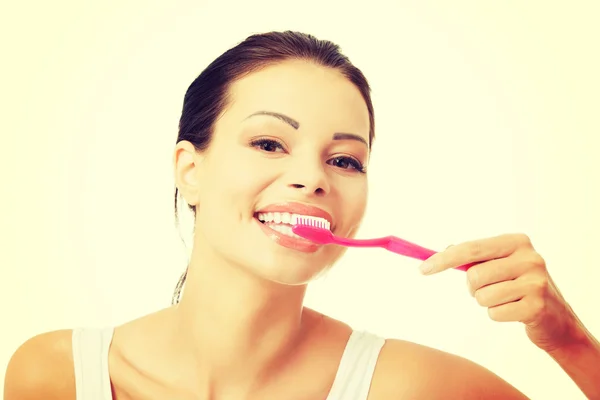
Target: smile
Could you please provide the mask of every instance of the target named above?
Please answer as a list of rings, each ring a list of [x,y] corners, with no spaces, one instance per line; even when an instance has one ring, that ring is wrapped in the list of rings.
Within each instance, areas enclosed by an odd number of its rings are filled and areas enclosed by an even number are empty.
[[[330,230],[331,223],[325,218],[309,215],[298,214],[285,212],[264,212],[257,215],[258,220],[264,224],[266,224],[271,228],[290,236],[300,238],[292,232],[292,226],[297,224],[302,219],[308,221],[314,222],[318,225]]]
[[[267,236],[278,244],[285,247],[305,252],[314,252],[322,246],[305,239],[293,233],[292,226],[298,223],[299,218],[306,220],[313,221],[330,230],[332,218],[330,214],[319,208],[297,203],[285,203],[267,207],[255,213],[255,219],[259,224],[261,229]]]

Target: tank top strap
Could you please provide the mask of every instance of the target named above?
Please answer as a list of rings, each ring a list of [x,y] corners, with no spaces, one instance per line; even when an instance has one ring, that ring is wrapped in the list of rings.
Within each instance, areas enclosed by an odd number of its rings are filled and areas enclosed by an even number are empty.
[[[104,328],[78,328],[73,330],[72,335],[73,360],[76,386],[76,400],[112,400],[112,394],[108,362],[108,355],[114,331],[114,327],[108,327]]]
[[[82,328],[74,329],[72,336],[73,357],[76,387],[76,400],[112,400],[112,394],[108,363],[108,355],[114,332],[113,326],[100,329]],[[329,394],[326,400],[367,400],[374,372],[381,349],[385,343],[385,339],[373,334],[363,331],[353,331],[347,343],[338,368],[335,379]]]
[[[349,339],[341,359],[336,376],[327,400],[367,400],[374,372],[381,349],[385,343],[385,339],[376,335],[363,331],[353,331]]]

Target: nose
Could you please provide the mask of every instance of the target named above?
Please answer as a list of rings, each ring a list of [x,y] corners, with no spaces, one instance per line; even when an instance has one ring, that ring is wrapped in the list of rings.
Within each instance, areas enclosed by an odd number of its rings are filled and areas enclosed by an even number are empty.
[[[321,164],[317,165],[309,166],[305,164],[300,167],[295,169],[291,176],[289,187],[294,189],[303,191],[307,195],[312,195],[323,196],[330,192],[330,186],[326,172]]]

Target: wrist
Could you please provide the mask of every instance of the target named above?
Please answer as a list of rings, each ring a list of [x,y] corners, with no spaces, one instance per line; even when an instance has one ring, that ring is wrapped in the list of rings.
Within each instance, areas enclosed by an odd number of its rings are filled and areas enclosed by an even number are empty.
[[[569,343],[548,352],[548,353],[560,366],[569,376],[589,399],[600,399],[600,370],[597,365],[600,365],[600,344],[582,324],[579,324],[579,328],[573,332],[573,335]]]
[[[567,331],[567,336],[561,345],[548,352],[550,356],[558,361],[560,359],[569,359],[575,357],[583,352],[595,352],[596,354],[600,354],[600,345],[574,313],[571,313],[573,317]]]

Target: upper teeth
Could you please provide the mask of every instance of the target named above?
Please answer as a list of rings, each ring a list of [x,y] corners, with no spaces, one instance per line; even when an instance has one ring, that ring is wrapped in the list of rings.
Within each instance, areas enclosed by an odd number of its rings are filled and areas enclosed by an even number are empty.
[[[311,221],[317,223],[314,225],[320,225],[326,229],[330,229],[330,222],[323,218],[305,215],[283,212],[267,212],[265,213],[258,213],[258,219],[263,222],[273,222],[278,224],[283,223],[283,224],[296,225],[300,219]]]

